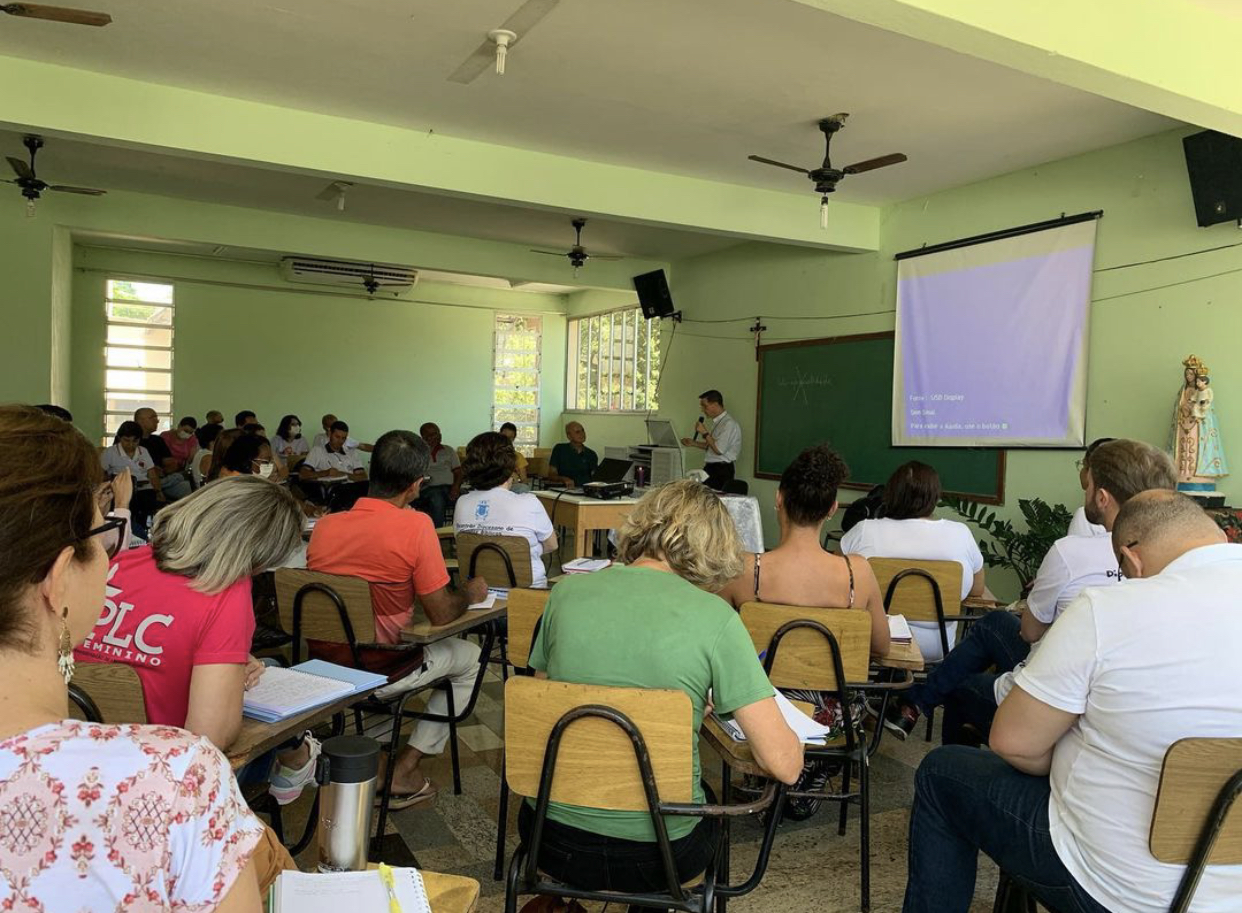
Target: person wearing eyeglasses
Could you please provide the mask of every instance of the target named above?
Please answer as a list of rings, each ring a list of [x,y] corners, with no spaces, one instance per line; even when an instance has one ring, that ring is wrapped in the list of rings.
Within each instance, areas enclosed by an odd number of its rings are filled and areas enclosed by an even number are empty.
[[[1127,580],[1123,586],[1086,588],[1048,631],[1042,648],[1018,674],[993,723],[989,751],[943,745],[926,756],[917,771],[909,831],[909,873],[903,913],[966,913],[973,905],[979,852],[984,853],[1045,907],[1066,913],[1160,913],[1168,910],[1187,867],[1155,859],[1148,841],[1166,752],[1186,738],[1233,738],[1242,732],[1242,705],[1237,698],[1236,656],[1242,647],[1242,617],[1237,598],[1242,589],[1242,546],[1230,543],[1215,521],[1188,496],[1169,490],[1149,490],[1133,496],[1109,518],[1113,547]],[[1207,865],[1194,892],[1193,910],[1220,913],[1239,909],[1239,865]],[[1106,450],[1135,442],[1118,441],[1100,448],[1089,464],[1094,477]],[[1107,494],[1096,478],[1091,489],[1103,500]]]
[[[275,481],[276,468],[271,448],[266,438],[243,433],[229,447],[225,454],[219,478],[227,478],[242,475],[253,475],[266,480]]]
[[[1176,488],[1174,466],[1165,454],[1147,444],[1129,440],[1111,440],[1095,446],[1082,470],[1087,535],[1071,534],[1056,541],[1041,563],[1021,616],[1002,611],[987,612],[924,681],[908,690],[890,706],[884,724],[902,740],[916,727],[921,713],[943,704],[945,710],[941,736],[945,744],[986,741],[998,707],[1013,686],[1015,672],[1032,658],[1044,635],[1073,600],[1086,588],[1116,585],[1124,578],[1108,534],[1122,505],[1144,490]]]
[[[0,664],[6,684],[0,718],[0,807],[24,812],[11,818],[0,846],[0,896],[21,898],[19,905],[31,909],[112,910],[128,895],[151,908],[253,913],[262,907],[253,856],[263,844],[263,826],[247,807],[224,755],[206,739],[176,729],[147,725],[89,723],[65,718],[76,645],[92,631],[104,600],[110,555],[119,547],[124,518],[103,519],[95,496],[103,477],[95,447],[71,425],[26,405],[0,406],[0,571]]]

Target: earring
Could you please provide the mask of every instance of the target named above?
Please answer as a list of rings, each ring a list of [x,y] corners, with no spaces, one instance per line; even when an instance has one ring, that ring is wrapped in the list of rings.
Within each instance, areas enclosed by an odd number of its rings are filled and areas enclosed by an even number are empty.
[[[62,626],[59,641],[57,666],[67,686],[70,682],[75,672],[75,665],[72,640],[67,619],[69,609],[66,605],[63,611],[62,620]]]

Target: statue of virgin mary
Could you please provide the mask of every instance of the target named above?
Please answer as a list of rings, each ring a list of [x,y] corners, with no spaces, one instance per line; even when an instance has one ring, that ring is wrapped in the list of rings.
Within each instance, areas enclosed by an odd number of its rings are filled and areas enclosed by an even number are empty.
[[[1229,474],[1222,440],[1214,409],[1214,396],[1207,367],[1196,355],[1190,355],[1184,362],[1183,385],[1176,400],[1172,433],[1174,459],[1180,483],[1209,483]]]

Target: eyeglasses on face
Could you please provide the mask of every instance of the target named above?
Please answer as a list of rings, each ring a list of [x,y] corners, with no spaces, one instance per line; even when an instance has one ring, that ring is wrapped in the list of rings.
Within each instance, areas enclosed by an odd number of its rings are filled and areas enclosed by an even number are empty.
[[[104,538],[101,542],[109,561],[119,553],[123,544],[122,536],[129,522],[123,518],[112,518],[107,520],[99,526],[88,531],[81,541],[85,541],[95,536],[101,536],[107,533],[115,531],[114,535]]]

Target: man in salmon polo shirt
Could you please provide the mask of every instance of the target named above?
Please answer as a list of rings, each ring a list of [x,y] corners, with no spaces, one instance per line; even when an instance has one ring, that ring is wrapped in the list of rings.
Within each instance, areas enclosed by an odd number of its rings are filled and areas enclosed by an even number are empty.
[[[381,643],[400,643],[400,631],[412,616],[415,595],[432,624],[447,624],[464,614],[469,604],[486,598],[487,586],[480,576],[467,581],[463,591],[449,590],[449,576],[431,518],[408,507],[418,499],[431,456],[427,445],[417,434],[403,430],[388,431],[374,445],[367,496],[360,498],[351,510],[323,517],[316,526],[308,547],[307,562],[312,571],[365,578],[371,585],[372,606],[376,617],[376,640]],[[480,662],[479,646],[457,638],[437,642],[421,649],[421,664],[414,671],[376,693],[383,698],[417,689],[432,681],[449,677],[457,709],[467,706]],[[448,723],[420,720],[398,759],[392,782],[391,809],[398,810],[431,800],[437,792],[430,779],[420,772],[421,758],[443,752],[449,736]],[[315,656],[352,666],[352,659],[347,647],[311,642],[311,652]],[[428,712],[445,715],[448,701],[443,691],[437,690],[428,701]],[[401,661],[420,661],[416,654],[400,653]]]

